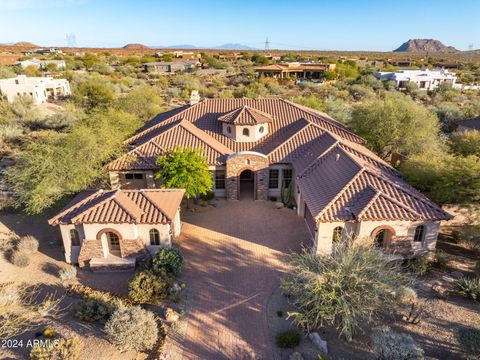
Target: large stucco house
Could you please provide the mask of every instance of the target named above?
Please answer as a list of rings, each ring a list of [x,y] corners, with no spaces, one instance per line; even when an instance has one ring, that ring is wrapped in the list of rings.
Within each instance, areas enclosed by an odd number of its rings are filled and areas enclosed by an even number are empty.
[[[108,165],[111,186],[115,189],[153,189],[159,187],[153,175],[158,169],[155,160],[167,150],[178,146],[201,149],[206,158],[215,181],[213,190],[216,196],[233,201],[250,196],[256,200],[283,199],[290,197],[299,216],[304,217],[310,231],[316,252],[330,252],[335,241],[346,236],[368,236],[380,247],[407,256],[423,254],[435,249],[440,221],[452,217],[404,181],[400,173],[365,147],[365,140],[353,133],[346,127],[324,114],[282,99],[270,98],[266,99],[204,99],[158,115],[127,141],[130,151]]]
[[[52,225],[59,226],[65,251],[65,261],[74,264],[78,263],[81,267],[89,265],[91,269],[122,268],[133,268],[137,262],[147,261],[161,246],[170,246],[173,240],[180,232],[181,228],[179,207],[185,190],[167,189],[150,189],[128,190],[116,189],[114,190],[97,190],[85,191],[76,196],[59,214],[48,221]]]

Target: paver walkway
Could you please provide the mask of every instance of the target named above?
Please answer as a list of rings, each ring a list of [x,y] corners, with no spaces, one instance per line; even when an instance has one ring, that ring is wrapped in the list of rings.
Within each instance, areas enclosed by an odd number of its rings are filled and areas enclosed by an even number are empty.
[[[221,202],[217,208],[210,208],[198,213],[183,212],[183,224],[182,235],[176,243],[184,253],[186,261],[183,278],[189,289],[190,294],[188,320],[186,332],[179,345],[182,349],[183,359],[274,359],[267,331],[266,306],[268,299],[286,268],[283,261],[291,250],[298,250],[302,243],[309,244],[306,226],[304,220],[296,216],[295,212],[287,209],[277,210],[272,202],[259,202],[243,200],[236,202]]]

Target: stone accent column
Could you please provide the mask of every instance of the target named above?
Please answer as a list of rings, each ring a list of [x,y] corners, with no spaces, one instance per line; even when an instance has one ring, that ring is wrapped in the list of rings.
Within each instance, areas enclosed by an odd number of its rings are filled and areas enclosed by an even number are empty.
[[[145,173],[147,188],[151,189],[152,188],[156,188],[155,179],[154,180],[154,175],[153,171],[146,171]]]
[[[103,258],[104,256],[102,244],[101,240],[94,239],[96,240],[83,240],[78,259],[79,267],[85,267],[88,263],[90,259],[95,258]]]
[[[254,172],[255,190],[256,190],[255,197],[256,200],[268,200],[268,190],[269,162],[267,157],[263,154],[247,151],[233,154],[228,157],[226,163],[226,191],[228,200],[238,200],[239,188],[239,179],[241,172],[248,169]]]
[[[120,249],[121,257],[124,258],[129,257],[133,257],[137,259],[137,261],[142,262],[148,261],[150,259],[150,255],[147,248],[142,240],[138,238],[138,239],[129,240],[125,239],[120,239]]]
[[[114,171],[110,171],[109,173],[109,177],[111,189],[116,189],[120,188],[120,184],[119,173]]]

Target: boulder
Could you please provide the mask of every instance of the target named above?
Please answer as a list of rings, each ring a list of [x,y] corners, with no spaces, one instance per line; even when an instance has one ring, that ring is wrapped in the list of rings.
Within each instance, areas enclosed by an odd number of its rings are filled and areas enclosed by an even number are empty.
[[[289,357],[289,360],[304,360],[304,358],[300,352],[296,352],[292,353]]]
[[[315,332],[309,334],[309,338],[312,342],[323,354],[327,355],[328,353],[327,341],[323,340],[317,332]]]
[[[449,288],[439,283],[436,283],[432,285],[432,291],[434,291],[437,297],[441,299],[446,299],[448,296],[450,291]]]
[[[282,202],[278,202],[278,201],[274,203],[276,208],[279,209],[280,209],[284,208],[284,204]]]

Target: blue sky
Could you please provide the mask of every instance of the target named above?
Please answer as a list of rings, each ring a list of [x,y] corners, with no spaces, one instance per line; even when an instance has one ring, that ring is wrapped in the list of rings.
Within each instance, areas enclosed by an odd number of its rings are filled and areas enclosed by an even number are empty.
[[[29,41],[42,45],[66,46],[66,34],[75,34],[77,46],[114,47],[136,42],[152,46],[190,44],[201,46],[215,46],[227,43],[239,43],[262,49],[266,36],[271,42],[270,48],[338,50],[367,50],[390,51],[411,38],[434,38],[465,51],[471,43],[476,48],[480,48],[480,0],[437,1],[429,0],[382,0],[336,0],[304,0],[300,1],[288,0],[216,0],[156,0],[0,0],[0,43]]]

